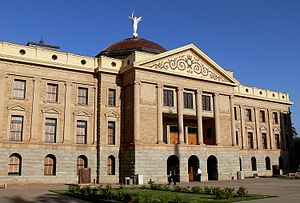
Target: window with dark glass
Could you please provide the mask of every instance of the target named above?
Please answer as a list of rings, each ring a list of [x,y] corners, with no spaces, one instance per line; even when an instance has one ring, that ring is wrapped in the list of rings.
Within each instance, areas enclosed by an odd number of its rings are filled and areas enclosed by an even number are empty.
[[[207,95],[202,95],[202,110],[207,111],[211,111],[211,96]]]
[[[78,101],[77,103],[81,105],[87,105],[88,103],[88,88],[78,87],[78,97],[77,101]]]
[[[277,149],[280,149],[280,135],[279,134],[275,134],[275,142]]]
[[[56,143],[56,135],[57,123],[57,119],[55,118],[46,118],[45,123],[45,142],[52,143]]]
[[[52,155],[47,155],[44,160],[44,175],[50,175],[55,176],[56,174],[56,158]]]
[[[86,144],[87,142],[87,121],[84,121],[78,120],[77,123],[76,139],[77,144]]]
[[[108,124],[108,144],[110,145],[114,145],[115,143],[115,122],[111,121],[109,121]]]
[[[273,122],[274,124],[278,124],[278,113],[277,112],[273,112]]]
[[[234,119],[237,120],[238,120],[237,115],[237,107],[234,107]]]
[[[240,132],[236,131],[236,144],[239,145],[239,139],[238,136],[239,138],[239,133]]]
[[[9,140],[12,141],[22,141],[23,129],[23,116],[13,115],[11,116],[10,133]]]
[[[260,111],[260,122],[262,123],[266,122],[265,115],[265,111],[261,110]]]
[[[21,80],[15,79],[13,83],[13,98],[20,99],[24,99],[25,97],[26,86],[26,82],[25,80]]]
[[[194,94],[185,92],[183,93],[184,99],[184,108],[193,109],[193,95]]]
[[[16,175],[20,176],[21,174],[21,165],[22,159],[20,155],[18,154],[12,154],[9,158],[9,162],[8,175]]]
[[[248,148],[253,149],[254,148],[253,145],[253,133],[252,132],[248,132]]]
[[[252,121],[252,118],[251,109],[246,109],[246,121],[248,121],[248,122]]]
[[[109,89],[108,104],[108,106],[112,107],[116,106],[116,90],[114,89]]]
[[[58,100],[58,84],[56,84],[48,83],[47,85],[46,100],[46,101],[51,102],[57,102]]]
[[[267,149],[267,134],[266,133],[262,133],[262,144],[264,149]]]
[[[165,89],[163,90],[164,98],[164,106],[166,106],[173,107],[174,105],[174,92],[173,90]]]
[[[268,157],[265,158],[266,170],[271,170],[271,167],[270,158]]]
[[[256,158],[254,157],[252,157],[251,160],[252,171],[256,171],[257,169]]]

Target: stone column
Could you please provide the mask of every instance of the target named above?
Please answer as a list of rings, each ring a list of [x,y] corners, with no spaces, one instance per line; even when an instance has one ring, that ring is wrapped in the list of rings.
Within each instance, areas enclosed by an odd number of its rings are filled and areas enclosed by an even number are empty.
[[[72,138],[71,131],[70,129],[74,128],[71,125],[72,114],[73,115],[71,112],[72,98],[72,84],[71,82],[67,82],[64,84],[65,88],[65,93],[64,110],[64,129],[63,134],[62,143],[71,143]],[[74,143],[76,143],[76,140],[74,140]],[[76,120],[75,121],[76,123]]]
[[[282,138],[281,143],[282,150],[285,150],[286,149],[286,145],[285,130],[284,116],[284,112],[282,112],[280,113],[281,123],[281,135],[280,137]]]
[[[270,140],[269,138],[270,142],[269,142],[270,144],[270,149],[274,149],[274,143],[273,128],[273,124],[272,113],[271,109],[266,110],[268,111],[268,115],[269,127],[269,134]]]
[[[180,144],[184,144],[184,129],[183,112],[183,88],[178,88],[177,95],[177,101],[178,99],[177,105],[178,121],[179,140],[179,141]]]
[[[245,133],[246,135],[245,127],[244,112],[244,110],[242,106],[240,106],[240,115],[241,129],[241,133],[242,143],[241,141],[242,145],[242,149],[245,149],[247,145],[246,144],[246,137]]]
[[[229,98],[230,98],[230,102],[231,116],[231,127],[232,131],[231,129],[232,139],[232,145],[235,146],[237,145],[236,141],[235,130],[235,125],[234,110],[234,106],[233,101],[234,99],[234,95],[230,95]]]
[[[215,126],[215,131],[216,145],[219,145],[220,143],[220,129],[219,114],[219,95],[220,94],[216,93],[214,95],[214,110]]]
[[[261,137],[262,138],[260,133],[259,126],[259,121],[260,123],[259,118],[259,110],[258,108],[254,108],[255,118],[256,134],[257,149],[261,149],[262,147],[262,141]]]
[[[33,81],[33,94],[32,109],[31,122],[30,135],[29,142],[37,142],[42,140],[42,138],[40,135],[38,127],[39,126],[38,123],[39,123],[41,119],[39,117],[39,105],[40,97],[39,99],[40,91],[40,79],[38,78],[34,78]]]
[[[0,99],[1,97],[0,102],[0,116],[1,114],[0,119],[0,141],[2,140],[6,140],[7,138],[7,134],[5,133],[3,133],[3,126],[4,122],[3,124],[4,106],[4,101],[6,88],[5,81],[6,83],[6,78],[7,78],[5,74],[4,73],[0,73]]]
[[[140,101],[140,82],[136,81],[134,81],[134,143],[138,143],[140,141],[139,132],[139,109]]]
[[[163,142],[163,121],[162,104],[162,91],[163,93],[162,89],[163,89],[161,84],[157,84],[157,115],[157,144],[162,144]]]
[[[197,120],[197,125],[198,137],[197,141],[198,139],[198,144],[202,145],[203,143],[203,128],[202,124],[203,126],[202,119],[202,91],[198,90],[196,93],[197,98],[196,99],[197,104],[196,104]]]

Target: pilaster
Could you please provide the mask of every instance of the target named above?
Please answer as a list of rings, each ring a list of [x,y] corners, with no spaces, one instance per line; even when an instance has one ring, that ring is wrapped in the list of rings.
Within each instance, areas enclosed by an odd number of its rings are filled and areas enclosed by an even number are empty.
[[[197,97],[196,102],[197,102],[196,106],[197,118],[197,122],[198,138],[198,144],[202,145],[203,143],[203,128],[202,124],[203,126],[202,119],[202,91],[198,90],[196,93]]]
[[[157,115],[157,144],[159,144],[163,143],[163,125],[162,108],[162,90],[163,88],[161,84],[157,84]]]
[[[138,81],[134,81],[134,142],[137,143],[140,141],[139,132],[139,114],[140,98],[140,82]]]
[[[220,94],[216,93],[214,95],[214,110],[215,126],[215,133],[216,141],[216,145],[219,145],[220,143],[220,129],[219,114],[219,95]]]
[[[38,127],[38,122],[40,122],[39,115],[39,105],[40,97],[39,99],[40,91],[40,79],[38,78],[34,78],[33,81],[33,92],[32,111],[31,120],[30,135],[29,142],[37,142],[41,141],[41,138]]]
[[[178,121],[179,140],[180,145],[181,144],[184,144],[184,129],[183,112],[183,88],[179,87],[181,88],[178,88],[177,93],[178,102],[177,105]]]

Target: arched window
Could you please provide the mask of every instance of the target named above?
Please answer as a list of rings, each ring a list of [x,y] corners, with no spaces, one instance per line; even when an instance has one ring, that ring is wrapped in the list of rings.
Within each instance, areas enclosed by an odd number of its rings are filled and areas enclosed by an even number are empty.
[[[21,173],[21,169],[22,157],[18,154],[15,153],[13,154],[9,157],[9,164],[8,175],[19,175],[20,177]]]
[[[265,158],[266,170],[271,170],[270,158],[268,156]]]
[[[111,155],[111,156],[108,157],[107,170],[108,168],[107,174],[110,175],[115,175],[115,157]]]
[[[79,173],[79,170],[83,168],[87,168],[88,166],[88,160],[86,156],[82,155],[80,155],[79,157],[78,155],[77,162],[77,173]]]
[[[45,158],[44,163],[44,175],[51,175],[55,176],[56,174],[56,160],[55,156],[50,154],[51,155],[47,155]]]
[[[256,171],[257,169],[256,158],[254,157],[251,158],[252,171]]]

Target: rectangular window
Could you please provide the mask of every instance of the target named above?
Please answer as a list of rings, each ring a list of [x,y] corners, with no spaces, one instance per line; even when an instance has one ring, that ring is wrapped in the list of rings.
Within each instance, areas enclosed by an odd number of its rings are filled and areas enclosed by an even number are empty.
[[[184,108],[193,109],[193,95],[194,94],[185,92],[183,93],[184,99]]]
[[[116,106],[116,90],[114,89],[109,89],[108,104],[108,106],[112,107]]]
[[[280,138],[279,134],[275,134],[275,142],[277,149],[280,149]]]
[[[78,101],[77,103],[81,105],[87,105],[88,103],[88,88],[78,87]]]
[[[246,121],[248,121],[248,122],[252,121],[252,118],[251,109],[246,109]]]
[[[234,119],[237,120],[238,120],[237,115],[237,107],[234,107]]]
[[[84,121],[78,120],[77,123],[76,139],[76,143],[79,144],[86,144],[87,142],[87,121]]]
[[[284,126],[287,126],[289,122],[288,123],[289,119],[289,118],[288,114],[283,114],[283,118]]]
[[[188,127],[188,144],[191,145],[196,145],[198,143],[197,132],[197,128],[193,127]]]
[[[57,102],[58,100],[58,84],[56,84],[48,83],[47,85],[46,100],[46,101],[51,102]]]
[[[108,144],[110,145],[114,145],[115,143],[115,122],[109,121],[108,124]]]
[[[211,96],[207,95],[202,95],[202,110],[207,111],[211,111]]]
[[[267,149],[267,134],[266,133],[262,133],[262,141],[263,149]]]
[[[278,124],[278,116],[277,112],[273,112],[273,122],[274,124]]]
[[[165,89],[163,90],[164,96],[164,106],[166,106],[173,107],[174,105],[174,91],[172,90]]]
[[[252,132],[248,132],[248,147],[249,149],[253,149],[254,148],[253,145],[253,133]]]
[[[261,110],[260,111],[260,121],[261,123],[265,123],[266,122],[265,115],[265,111]]]
[[[238,140],[239,133],[240,132],[236,131],[236,144],[239,145],[239,138]]]
[[[23,99],[25,98],[26,82],[25,80],[21,80],[15,79],[13,85],[13,98],[19,99]]]
[[[170,126],[170,144],[178,144],[179,142],[178,126]]]
[[[57,119],[55,118],[46,118],[45,125],[45,142],[52,143],[56,143],[56,135],[57,123]]]
[[[23,116],[12,115],[11,118],[10,131],[10,135],[9,140],[14,141],[22,141],[23,127]]]

